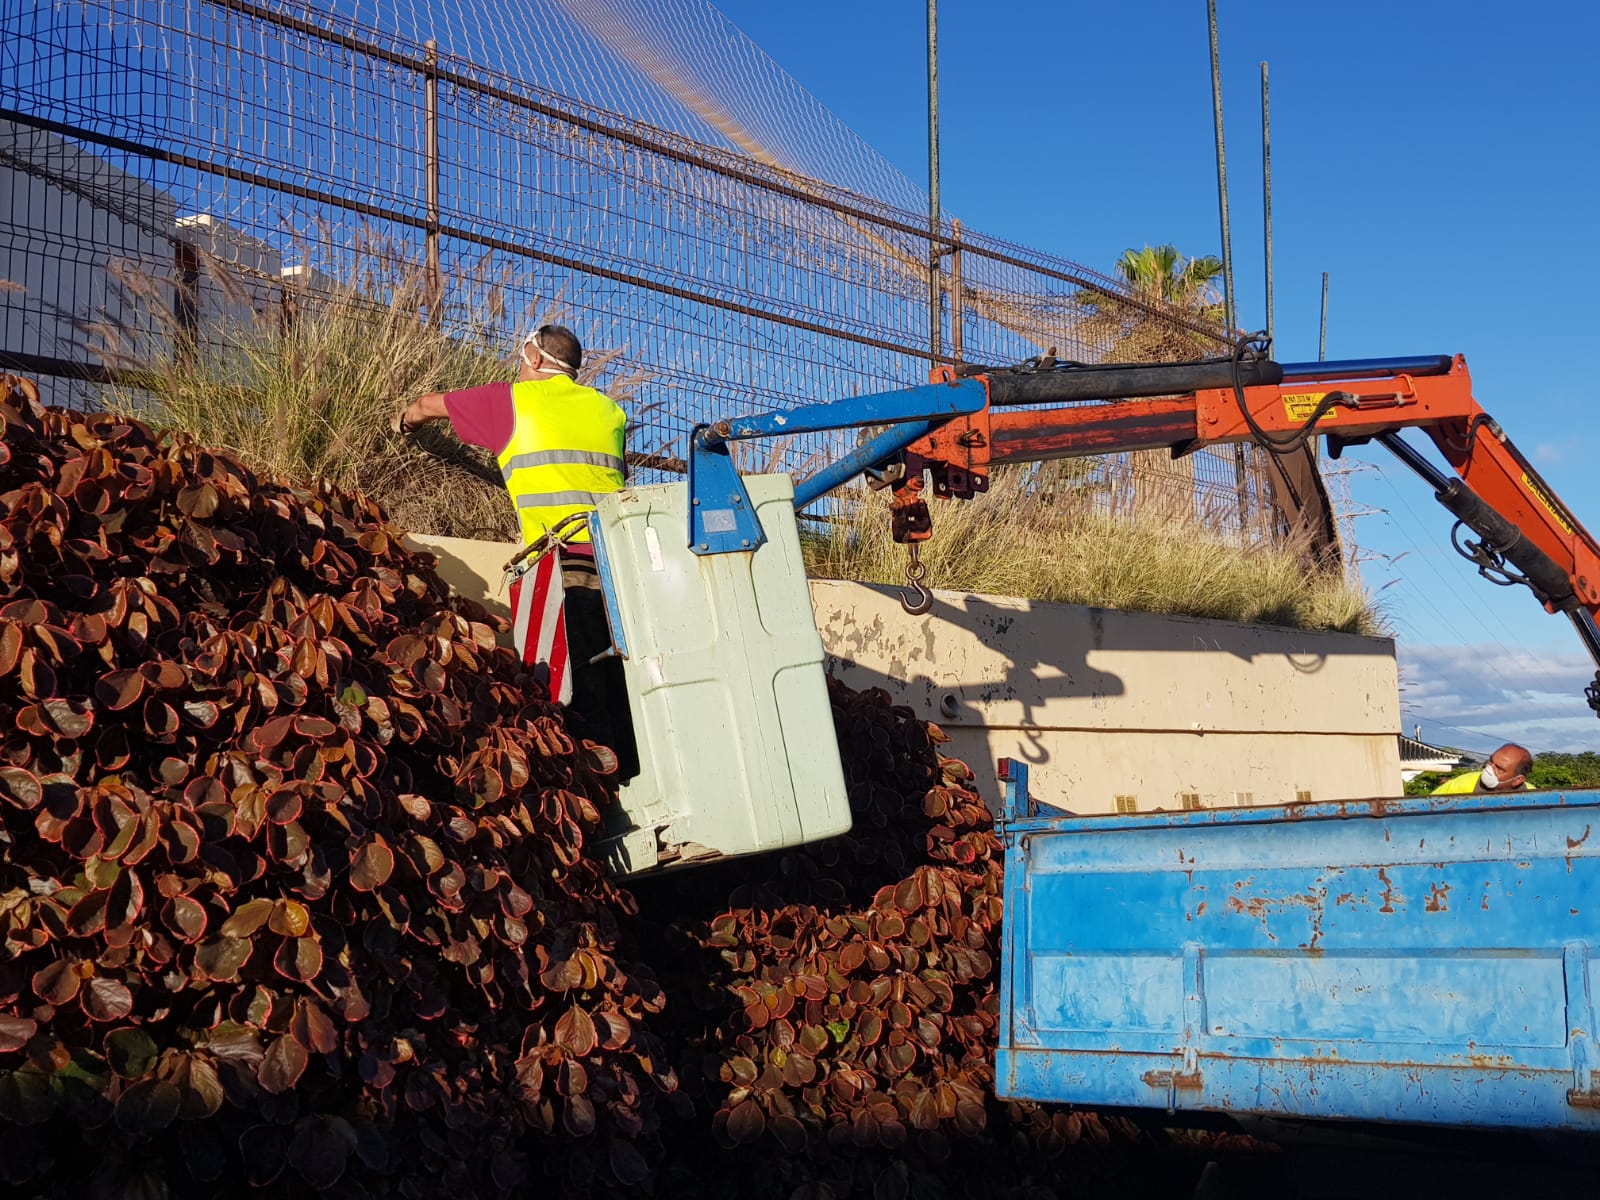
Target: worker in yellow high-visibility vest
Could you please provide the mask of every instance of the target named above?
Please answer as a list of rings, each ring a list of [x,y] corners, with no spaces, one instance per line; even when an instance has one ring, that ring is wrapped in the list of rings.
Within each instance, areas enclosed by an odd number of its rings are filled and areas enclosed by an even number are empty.
[[[1432,790],[1431,795],[1461,795],[1482,792],[1508,792],[1518,790],[1531,790],[1533,785],[1526,780],[1532,766],[1532,757],[1529,751],[1520,745],[1508,743],[1497,749],[1480,771],[1461,774],[1448,779]]]
[[[624,487],[626,414],[615,402],[597,390],[576,382],[582,362],[582,346],[575,333],[562,325],[542,325],[522,344],[517,382],[419,396],[396,414],[391,427],[397,432],[410,432],[431,420],[448,419],[460,440],[494,452],[518,518],[523,543],[529,544],[570,516],[593,509],[601,496]],[[590,667],[587,659],[606,650],[610,640],[587,527],[567,535],[561,553],[573,687],[573,706],[591,723],[595,739],[614,748],[624,777],[635,773],[637,762],[620,662],[614,656]]]

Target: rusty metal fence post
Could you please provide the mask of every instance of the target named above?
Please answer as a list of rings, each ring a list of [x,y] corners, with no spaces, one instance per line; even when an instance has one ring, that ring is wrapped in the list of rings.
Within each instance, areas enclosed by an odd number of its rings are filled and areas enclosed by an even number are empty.
[[[952,239],[950,249],[951,262],[950,277],[951,303],[951,358],[957,365],[963,361],[963,326],[965,313],[962,274],[961,222],[957,219],[952,221]]]
[[[943,295],[942,280],[942,252],[940,246],[942,227],[940,189],[937,12],[937,0],[927,0],[927,60],[929,163],[929,229],[928,233],[929,293],[929,352],[930,366],[937,366],[942,356]]]
[[[425,112],[424,140],[426,215],[426,254],[428,323],[435,324],[439,321],[444,289],[440,256],[440,165],[438,119],[438,48],[436,40],[430,39],[425,44],[424,98]]]
[[[189,361],[195,353],[198,339],[200,262],[198,249],[187,241],[177,240],[174,245],[174,259],[175,271],[173,308],[174,330],[174,351],[178,361]]]

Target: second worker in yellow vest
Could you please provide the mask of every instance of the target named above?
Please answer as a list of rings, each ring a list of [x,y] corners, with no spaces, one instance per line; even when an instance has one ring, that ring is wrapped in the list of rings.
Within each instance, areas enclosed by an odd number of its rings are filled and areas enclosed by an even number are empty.
[[[1529,751],[1517,744],[1507,743],[1496,750],[1480,772],[1469,772],[1446,780],[1431,791],[1430,795],[1461,795],[1482,792],[1501,792],[1532,789],[1533,785],[1526,780],[1532,766],[1532,757]]]

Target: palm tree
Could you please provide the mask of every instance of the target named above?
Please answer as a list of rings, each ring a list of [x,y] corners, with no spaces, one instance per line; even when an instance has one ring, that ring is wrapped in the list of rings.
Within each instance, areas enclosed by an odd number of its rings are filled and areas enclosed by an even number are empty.
[[[1083,291],[1077,296],[1086,342],[1105,347],[1104,360],[1122,362],[1177,361],[1216,354],[1225,343],[1224,310],[1219,286],[1223,264],[1215,256],[1186,257],[1170,244],[1126,249],[1113,266],[1114,275],[1127,288],[1125,293]],[[1193,459],[1173,459],[1167,451],[1136,452],[1106,465],[1116,504],[1159,520],[1192,519],[1195,514],[1195,480]]]
[[[1175,306],[1214,321],[1223,320],[1222,300],[1217,284],[1222,272],[1222,261],[1214,256],[1186,258],[1170,243],[1155,247],[1147,245],[1141,250],[1126,249],[1115,265],[1116,273],[1136,295],[1148,300]]]
[[[1125,250],[1113,266],[1115,276],[1126,286],[1126,294],[1082,290],[1076,299],[1082,317],[1084,341],[1105,347],[1105,361],[1173,361],[1216,353],[1225,342],[1224,311],[1219,285],[1223,264],[1214,256],[1186,257],[1170,244]]]

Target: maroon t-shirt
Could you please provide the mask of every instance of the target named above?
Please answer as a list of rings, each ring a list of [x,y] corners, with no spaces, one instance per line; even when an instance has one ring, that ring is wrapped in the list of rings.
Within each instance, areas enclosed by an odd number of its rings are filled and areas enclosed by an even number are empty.
[[[465,443],[485,448],[497,456],[504,451],[514,433],[515,413],[512,397],[512,384],[497,383],[445,393],[444,400],[447,415],[458,438]]]

